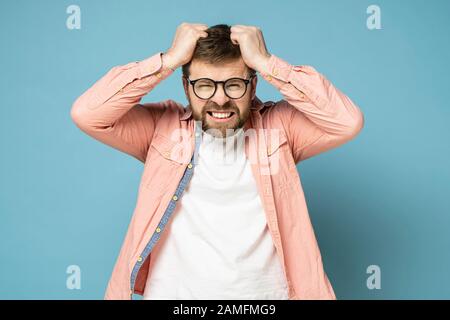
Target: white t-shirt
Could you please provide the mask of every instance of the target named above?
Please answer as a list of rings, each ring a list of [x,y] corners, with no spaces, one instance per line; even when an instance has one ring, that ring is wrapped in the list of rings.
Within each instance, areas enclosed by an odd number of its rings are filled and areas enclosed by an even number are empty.
[[[143,296],[143,300],[164,299],[229,299],[263,299],[288,300],[288,293],[285,277],[268,228],[265,214],[249,162],[245,155],[244,144],[244,132],[241,127],[234,136],[223,138],[216,138],[205,132],[199,149],[198,162],[194,168],[194,173],[167,225],[151,254],[151,272],[147,279],[146,288]]]

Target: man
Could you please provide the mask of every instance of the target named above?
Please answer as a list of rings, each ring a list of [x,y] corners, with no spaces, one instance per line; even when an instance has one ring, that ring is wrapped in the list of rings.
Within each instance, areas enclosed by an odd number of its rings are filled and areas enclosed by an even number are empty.
[[[363,127],[363,115],[354,103],[311,66],[294,66],[268,52],[261,32],[257,27],[217,25],[209,28],[205,25],[183,23],[177,29],[171,48],[166,52],[160,52],[144,60],[115,67],[76,100],[70,114],[79,128],[94,138],[136,158],[145,164],[134,214],[106,291],[105,299],[132,299],[134,293],[143,295],[145,299],[336,299],[335,294],[323,268],[321,256],[310,220],[296,165],[301,161],[338,146],[354,138]],[[186,108],[172,100],[155,103],[140,104],[140,99],[181,65],[183,69],[183,85],[189,104]],[[285,97],[277,102],[262,102],[256,97],[257,71]]]

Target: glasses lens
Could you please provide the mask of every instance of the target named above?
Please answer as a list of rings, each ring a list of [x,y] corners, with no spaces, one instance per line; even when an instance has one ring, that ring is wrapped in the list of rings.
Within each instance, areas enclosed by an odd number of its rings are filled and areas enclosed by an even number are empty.
[[[228,96],[232,98],[238,98],[242,97],[245,93],[246,89],[246,85],[244,81],[240,79],[229,79],[225,84],[225,90]]]
[[[203,99],[207,99],[211,97],[213,94],[215,89],[215,85],[214,82],[205,79],[201,79],[196,82],[194,86],[194,90],[197,96],[198,96]]]

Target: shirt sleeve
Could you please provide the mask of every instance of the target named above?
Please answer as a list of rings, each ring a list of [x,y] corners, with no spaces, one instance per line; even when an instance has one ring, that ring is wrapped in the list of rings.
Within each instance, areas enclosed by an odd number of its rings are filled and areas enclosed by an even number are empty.
[[[265,79],[280,91],[284,99],[278,102],[275,107],[284,124],[294,157],[296,163],[336,147],[352,139],[362,130],[364,123],[364,116],[360,109],[344,94],[339,90],[327,79],[314,68],[310,66],[295,66],[272,54],[268,61],[267,72],[260,73]]]
[[[144,162],[150,145],[156,123],[166,107],[164,102],[140,104],[141,99],[163,80],[173,73],[173,70],[162,65],[162,51],[144,60],[132,62],[124,65],[115,66],[72,103],[71,116],[75,124],[88,135],[110,146],[128,154]]]

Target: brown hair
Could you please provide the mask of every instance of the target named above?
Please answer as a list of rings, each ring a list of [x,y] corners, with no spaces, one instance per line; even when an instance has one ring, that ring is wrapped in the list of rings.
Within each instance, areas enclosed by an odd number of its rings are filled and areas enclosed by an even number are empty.
[[[241,57],[239,45],[233,44],[230,38],[231,31],[230,30],[231,26],[224,24],[219,24],[214,26],[209,27],[206,31],[209,35],[205,38],[200,38],[197,42],[197,44],[190,62],[182,66],[182,72],[184,76],[189,76],[189,68],[192,60],[196,59],[210,63],[216,63],[233,61]],[[249,67],[249,75],[253,75],[257,72]]]

